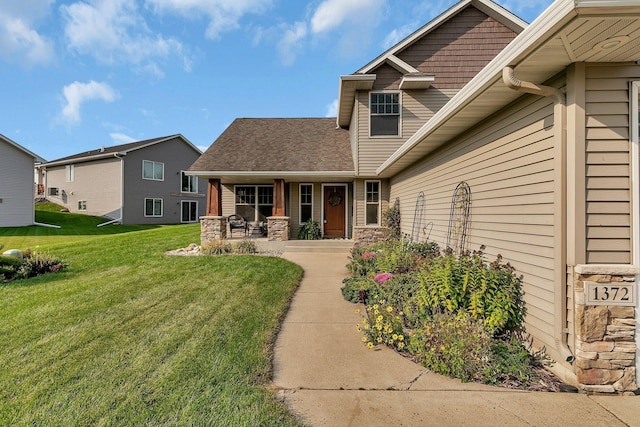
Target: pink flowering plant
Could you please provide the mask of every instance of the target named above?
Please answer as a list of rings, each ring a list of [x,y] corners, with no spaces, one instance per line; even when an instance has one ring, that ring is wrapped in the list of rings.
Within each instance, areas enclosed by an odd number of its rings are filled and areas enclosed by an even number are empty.
[[[383,285],[389,280],[394,277],[394,275],[390,273],[380,273],[375,276],[373,280],[381,285]]]

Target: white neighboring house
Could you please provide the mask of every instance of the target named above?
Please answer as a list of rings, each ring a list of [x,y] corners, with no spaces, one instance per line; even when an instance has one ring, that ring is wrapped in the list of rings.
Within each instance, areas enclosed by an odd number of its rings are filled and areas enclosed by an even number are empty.
[[[33,225],[35,221],[34,196],[34,162],[44,162],[45,160],[0,133],[0,227],[15,227]]]

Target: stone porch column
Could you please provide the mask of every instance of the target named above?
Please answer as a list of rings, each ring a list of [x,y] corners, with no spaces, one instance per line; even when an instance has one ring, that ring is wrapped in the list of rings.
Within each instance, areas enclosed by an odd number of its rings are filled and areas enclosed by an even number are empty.
[[[290,217],[282,216],[272,216],[267,218],[268,226],[268,241],[285,241],[289,240],[290,236]]]
[[[223,216],[204,216],[200,217],[201,229],[201,245],[205,245],[213,242],[217,240],[223,240],[227,238],[227,218]]]

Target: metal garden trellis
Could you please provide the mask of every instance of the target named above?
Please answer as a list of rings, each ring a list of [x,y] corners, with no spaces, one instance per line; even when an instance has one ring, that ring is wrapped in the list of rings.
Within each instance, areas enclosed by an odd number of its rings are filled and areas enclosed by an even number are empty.
[[[466,240],[468,221],[469,217],[470,199],[471,194],[469,185],[462,180],[457,186],[453,194],[451,202],[450,215],[446,245],[456,253],[462,253],[466,248]]]

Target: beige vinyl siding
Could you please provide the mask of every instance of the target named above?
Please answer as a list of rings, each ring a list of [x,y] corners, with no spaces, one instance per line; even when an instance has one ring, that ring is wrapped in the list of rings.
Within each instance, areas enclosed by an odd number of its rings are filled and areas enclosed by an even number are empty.
[[[629,81],[640,79],[640,66],[613,64],[586,64],[586,88],[585,99],[586,127],[585,131],[586,139],[586,263],[631,263],[631,208],[629,111]]]
[[[411,234],[417,196],[422,191],[425,195],[423,225],[433,223],[429,238],[444,247],[446,242],[452,195],[459,181],[467,181],[471,191],[470,217],[467,232],[468,249],[475,250],[484,244],[489,261],[499,253],[515,267],[518,274],[524,275],[524,287],[527,304],[527,330],[549,349],[555,348],[554,325],[554,260],[560,255],[554,245],[554,198],[555,192],[553,106],[549,99],[528,96],[500,114],[488,119],[474,130],[462,136],[427,158],[392,178],[390,200],[400,199],[402,232]],[[421,234],[421,241],[427,236]]]
[[[12,145],[0,140],[0,227],[13,227],[24,226],[33,224],[34,218],[34,158]]]
[[[289,183],[290,195],[289,199],[290,211],[286,214],[291,218],[290,227],[290,239],[296,239],[301,226],[300,221],[300,201],[299,197],[300,187],[300,183],[294,182]],[[321,183],[313,183],[305,182],[301,184],[308,184],[313,185],[313,204],[312,219],[322,224],[321,212],[322,200],[322,188]]]
[[[370,178],[366,179],[358,179],[354,181],[354,193],[353,197],[354,201],[353,211],[354,210],[353,220],[355,226],[365,226],[365,217],[366,213],[365,204],[365,181],[380,181],[380,197],[381,201],[380,212],[380,216],[381,226],[383,223],[383,213],[388,209],[390,201],[389,202],[390,189],[388,180],[384,179],[381,180],[377,178]]]
[[[359,127],[358,125],[357,162],[357,168],[359,176],[375,176],[375,170],[444,105],[454,96],[457,90],[446,90],[428,89],[422,90],[403,91],[400,96],[401,108],[401,137],[369,137],[369,92],[358,92],[356,103]]]
[[[47,198],[68,208],[70,212],[99,216],[106,216],[113,219],[120,218],[122,201],[122,180],[121,159],[110,158],[95,161],[73,164],[74,178],[72,182],[67,182],[65,166],[47,167],[47,188],[57,187],[59,191],[59,196],[49,196],[47,191]],[[78,201],[86,201],[86,210],[78,210]]]
[[[231,215],[235,214],[235,186],[232,184],[225,184],[221,186],[222,188],[222,215],[227,217]]]

